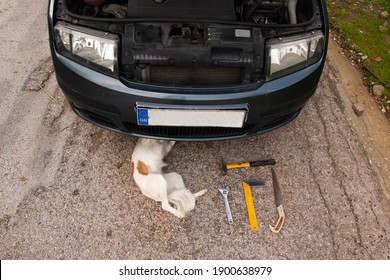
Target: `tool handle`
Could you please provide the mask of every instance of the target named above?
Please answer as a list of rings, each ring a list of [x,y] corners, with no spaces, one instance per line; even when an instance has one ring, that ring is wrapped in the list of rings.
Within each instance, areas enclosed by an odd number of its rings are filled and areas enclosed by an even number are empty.
[[[264,160],[254,161],[250,163],[250,165],[255,167],[260,166],[275,165],[276,163],[275,159],[266,159],[268,160]]]
[[[227,197],[224,196],[224,202],[226,210],[227,218],[229,224],[233,224],[233,219],[229,203]]]
[[[226,165],[226,169],[230,170],[229,169],[241,168],[245,168],[250,167],[250,163],[248,162],[244,162],[246,163],[232,164],[228,164]]]
[[[279,205],[281,206],[277,207],[278,215],[278,219],[275,225],[276,226],[269,225],[271,231],[275,233],[279,233],[282,228],[284,224],[285,219],[285,215],[283,205]]]

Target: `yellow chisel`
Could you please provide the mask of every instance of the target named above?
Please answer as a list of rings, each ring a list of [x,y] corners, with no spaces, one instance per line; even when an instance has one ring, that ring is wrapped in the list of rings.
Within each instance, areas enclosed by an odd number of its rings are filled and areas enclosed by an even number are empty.
[[[251,191],[251,186],[255,186],[264,185],[264,181],[243,181],[242,184],[244,192],[247,207],[249,220],[250,224],[250,227],[252,231],[258,231],[259,229],[253,199]]]

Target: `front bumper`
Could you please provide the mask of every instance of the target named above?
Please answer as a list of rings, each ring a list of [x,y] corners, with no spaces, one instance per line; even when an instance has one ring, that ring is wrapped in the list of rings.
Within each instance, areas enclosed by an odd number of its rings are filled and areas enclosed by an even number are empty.
[[[53,61],[58,82],[72,108],[79,116],[88,121],[102,127],[129,135],[159,139],[198,141],[205,140],[217,140],[237,138],[262,133],[279,127],[293,120],[299,113],[302,108],[315,91],[324,65],[324,56],[316,63],[304,69],[275,80],[258,84],[250,89],[232,88],[225,92],[209,90],[192,92],[164,91],[145,89],[138,86],[132,87],[129,83],[104,75],[85,67],[66,58],[56,52],[53,42],[51,42],[51,49]],[[210,109],[219,109],[225,106],[244,106],[249,109],[243,128],[197,127],[171,127],[137,126],[136,107],[138,103],[149,104],[178,105],[186,109],[197,109],[206,107]]]

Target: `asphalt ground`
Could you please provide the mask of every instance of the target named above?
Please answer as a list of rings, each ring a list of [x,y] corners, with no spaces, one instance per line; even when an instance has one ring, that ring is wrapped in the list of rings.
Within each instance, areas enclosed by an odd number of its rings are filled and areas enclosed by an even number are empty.
[[[0,191],[0,259],[264,259],[390,259],[390,209],[387,195],[388,159],[379,169],[371,157],[371,153],[355,125],[356,120],[344,90],[349,87],[339,79],[343,74],[336,67],[339,62],[332,53],[340,52],[333,44],[317,92],[294,121],[280,129],[258,136],[236,140],[211,142],[178,142],[166,159],[167,170],[180,173],[189,189],[194,192],[207,188],[208,192],[198,199],[195,209],[181,220],[162,209],[160,204],[143,196],[133,181],[130,170],[130,158],[137,139],[101,129],[76,117],[65,100],[56,82],[50,62],[46,26],[46,1],[36,1],[32,4],[19,0],[0,4],[1,24],[0,45],[5,56],[1,56],[1,104],[0,169],[2,180]],[[233,170],[222,176],[220,161],[238,162],[274,158],[277,162],[275,169],[282,190],[286,221],[279,235],[272,233],[267,226],[276,222],[277,214],[274,202],[270,167]],[[257,232],[250,231],[241,181],[245,179],[265,179],[266,186],[251,188],[260,228]],[[234,224],[228,225],[222,197],[217,188],[222,184],[230,186],[229,198]],[[388,144],[389,128],[382,126],[384,142]],[[387,144],[381,152],[386,154],[390,148]],[[24,13],[19,12],[23,5]]]

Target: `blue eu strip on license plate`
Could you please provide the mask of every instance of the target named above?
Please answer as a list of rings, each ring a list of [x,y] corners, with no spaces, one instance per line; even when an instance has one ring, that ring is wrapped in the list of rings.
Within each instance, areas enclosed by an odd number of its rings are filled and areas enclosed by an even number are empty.
[[[149,122],[148,109],[138,109],[137,112],[138,125],[143,126],[148,126],[149,124]]]

